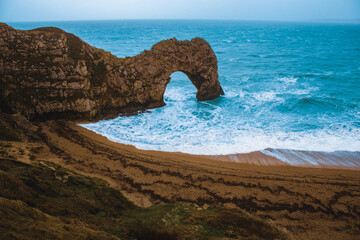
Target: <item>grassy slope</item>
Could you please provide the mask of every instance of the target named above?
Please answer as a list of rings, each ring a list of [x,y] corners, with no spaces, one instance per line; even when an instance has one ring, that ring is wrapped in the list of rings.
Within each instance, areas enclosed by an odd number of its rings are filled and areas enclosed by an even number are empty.
[[[30,165],[2,157],[0,161],[0,238],[5,239],[144,239],[228,239],[282,239],[286,238],[277,228],[238,210],[230,209],[219,206],[212,206],[200,207],[194,204],[178,202],[179,203],[157,205],[146,209],[137,207],[130,202],[119,192],[109,187],[107,183],[100,179],[87,177],[66,169],[56,164],[43,161]]]

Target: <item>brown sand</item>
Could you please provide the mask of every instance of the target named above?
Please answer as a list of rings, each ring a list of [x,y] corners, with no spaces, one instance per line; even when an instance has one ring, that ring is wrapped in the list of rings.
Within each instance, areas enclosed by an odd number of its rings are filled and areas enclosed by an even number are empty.
[[[285,150],[276,150],[282,153],[282,155],[288,159],[292,159],[292,165],[298,167],[317,168],[340,169],[356,170],[360,170],[360,161],[359,157],[360,155],[357,151],[355,156],[350,156],[343,153],[337,154],[336,152],[332,153],[319,152],[313,151],[305,151],[293,150],[289,151]],[[209,158],[222,161],[227,161],[239,163],[244,163],[253,165],[264,166],[289,166],[291,165],[274,157],[264,154],[259,151],[254,152],[239,154],[224,155],[210,156],[206,156]],[[312,162],[303,158],[310,157]],[[266,151],[273,151],[271,148]],[[300,152],[301,157],[297,156]]]
[[[360,171],[332,169],[295,167],[287,165],[276,159],[258,152],[242,155],[240,163],[215,160],[215,157],[163,152],[139,150],[132,146],[111,142],[106,138],[73,123],[58,121],[49,121],[44,123],[40,123],[34,138],[41,138],[31,143],[39,149],[35,159],[42,159],[55,162],[88,175],[103,178],[116,188],[132,201],[141,206],[148,206],[161,202],[185,201],[194,202],[198,204],[220,204],[243,209],[275,223],[294,235],[294,239],[360,239]]]

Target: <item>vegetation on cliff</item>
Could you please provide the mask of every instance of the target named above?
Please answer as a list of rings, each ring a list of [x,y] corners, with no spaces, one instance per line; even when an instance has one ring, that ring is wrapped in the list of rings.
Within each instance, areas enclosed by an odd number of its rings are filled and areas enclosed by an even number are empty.
[[[131,203],[118,191],[108,186],[107,182],[96,178],[91,178],[46,161],[38,161],[31,164],[25,164],[3,156],[0,160],[0,183],[1,187],[0,196],[0,238],[5,239],[141,239],[226,239],[285,239],[285,235],[275,227],[241,211],[218,206],[199,206],[195,204],[182,202],[156,205],[149,208],[140,208]]]
[[[36,157],[39,150],[33,146],[38,140],[33,131],[37,127],[32,123],[28,122],[23,116],[0,113],[0,187],[0,239],[7,239],[146,239],[162,240],[181,239],[287,239],[286,235],[275,226],[240,210],[207,204],[200,206],[194,203],[180,202],[158,204],[148,208],[142,208],[135,205],[123,196],[121,192],[109,186],[108,182],[98,178],[88,177],[49,161],[41,160]]]

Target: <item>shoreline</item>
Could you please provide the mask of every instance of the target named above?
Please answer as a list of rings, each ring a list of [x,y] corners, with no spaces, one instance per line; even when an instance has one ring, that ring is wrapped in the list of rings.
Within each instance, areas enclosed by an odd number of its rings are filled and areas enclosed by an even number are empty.
[[[358,227],[360,195],[360,178],[359,171],[346,169],[299,167],[288,165],[260,165],[222,161],[206,156],[200,156],[181,153],[172,153],[148,150],[140,150],[130,145],[126,145],[110,141],[105,137],[72,122],[51,120],[43,122],[31,122],[24,132],[28,140],[21,142],[11,142],[12,147],[8,150],[9,154],[17,154],[17,159],[24,162],[31,163],[38,161],[48,161],[78,172],[83,175],[102,179],[108,182],[110,186],[120,191],[129,200],[140,207],[148,207],[162,203],[187,202],[194,203],[200,206],[209,205],[222,205],[227,207],[240,209],[272,222],[291,233],[298,239],[353,239],[359,231]],[[30,151],[31,158],[18,154],[21,147],[26,153],[33,148],[37,151]],[[263,156],[257,152],[245,156],[254,163],[256,156]]]
[[[142,149],[130,144],[127,144],[111,140],[106,136],[89,129],[80,125],[85,123],[83,122],[76,124],[80,127],[95,133],[107,139],[108,141],[119,144],[132,147],[140,151],[152,151],[167,154],[179,154],[190,155],[196,157],[205,158],[223,162],[231,162],[238,163],[261,166],[287,166],[311,168],[339,169],[346,170],[360,170],[360,151],[335,151],[331,152],[285,149],[274,149],[268,148],[261,150],[245,153],[223,154],[216,155],[194,154],[181,152],[177,152],[158,150]]]
[[[266,149],[248,153],[246,153],[223,155],[207,155],[211,158],[222,161],[232,161],[238,163],[243,163],[253,165],[258,165],[267,166],[271,165],[280,166],[287,166],[311,168],[337,169],[350,170],[360,170],[360,152],[356,151],[355,152],[345,151],[326,152],[314,151],[293,150],[287,149]],[[278,154],[271,155],[274,151]],[[271,152],[269,153],[263,153],[265,152]]]

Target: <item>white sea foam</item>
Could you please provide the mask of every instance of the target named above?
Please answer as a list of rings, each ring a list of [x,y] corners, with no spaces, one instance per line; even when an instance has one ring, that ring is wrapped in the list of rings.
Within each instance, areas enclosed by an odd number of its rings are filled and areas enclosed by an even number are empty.
[[[360,151],[360,130],[351,126],[351,122],[333,123],[323,127],[314,129],[288,128],[288,125],[307,122],[308,115],[301,115],[296,118],[290,115],[274,115],[272,112],[275,107],[285,102],[289,96],[295,98],[299,95],[310,95],[318,91],[317,87],[308,85],[299,81],[296,77],[275,78],[265,90],[258,91],[251,89],[252,83],[249,76],[241,77],[241,82],[248,82],[246,88],[233,88],[225,89],[224,103],[202,102],[197,102],[195,96],[196,90],[193,86],[181,87],[168,87],[164,97],[167,106],[159,109],[155,109],[150,112],[135,116],[104,121],[92,124],[81,125],[107,137],[111,140],[126,144],[130,144],[141,149],[180,152],[203,155],[211,155],[245,153],[261,150],[265,154],[273,156],[283,161],[289,161],[293,164],[318,164],[322,162],[319,157],[310,156],[301,152],[291,152],[293,150],[318,151],[326,152],[341,151]],[[316,121],[328,123],[328,115],[318,115]],[[264,150],[264,149],[286,149],[279,152]],[[351,114],[359,115],[358,108]],[[187,83],[191,84],[188,79],[181,79]],[[349,164],[357,164],[349,160]],[[292,149],[289,153],[284,150]]]
[[[276,92],[271,91],[269,92],[261,92],[253,93],[253,96],[256,100],[261,101],[273,101],[276,97]]]
[[[315,151],[303,151],[283,149],[266,149],[261,151],[262,153],[276,158],[286,163],[299,166],[310,165],[318,166],[320,165],[348,167],[352,168],[353,167],[360,167],[360,152],[342,151],[327,152]]]
[[[344,150],[349,151],[360,151],[360,133],[359,129],[339,128],[298,132],[289,132],[281,131],[281,129],[270,131],[241,124],[237,126],[232,125],[234,121],[228,123],[228,125],[215,125],[222,121],[220,111],[220,109],[216,109],[207,122],[202,121],[195,116],[185,115],[180,118],[179,114],[174,113],[169,115],[164,115],[160,113],[146,113],[141,116],[137,116],[98,122],[100,123],[86,124],[81,125],[87,128],[103,135],[114,141],[127,144],[131,144],[139,148],[166,151],[182,152],[194,154],[228,154],[243,153],[260,150],[268,148],[277,149],[289,149],[315,151],[323,151],[327,152]]]
[[[269,102],[273,101],[278,102],[282,102],[285,100],[280,96],[285,94],[298,95],[308,95],[318,90],[318,88],[316,87],[307,87],[304,89],[287,89],[282,86],[277,86],[279,87],[274,89],[276,90],[267,91],[253,92],[252,93],[242,90],[235,91],[232,89],[226,89],[226,93],[225,97],[228,98],[243,98],[247,97],[249,102],[249,104],[254,105],[260,104],[263,102]]]
[[[241,78],[242,83],[243,82],[247,82],[250,78],[251,77],[245,76]]]
[[[230,98],[235,98],[240,96],[240,92],[242,91],[237,92],[229,90],[225,92],[227,93],[226,94],[225,97]]]
[[[300,89],[292,91],[286,92],[287,93],[297,95],[304,95],[308,94],[312,91],[316,90],[316,88],[311,88],[313,89]]]
[[[282,81],[288,83],[296,83],[299,78],[293,77],[281,77],[283,78],[278,78],[279,81]]]
[[[194,98],[196,91],[190,92],[181,88],[170,88],[165,92],[164,97],[165,101],[185,101],[191,98]],[[194,90],[196,90],[195,88]]]
[[[285,102],[289,98],[302,98],[297,95],[311,95],[320,89],[294,77],[290,76],[272,79],[270,83],[259,91],[253,83],[248,76],[241,77],[241,82],[246,82],[246,88],[225,88],[226,95],[217,102],[197,102],[195,96],[196,90],[188,79],[181,79],[182,83],[189,83],[174,87],[168,86],[164,98],[167,106],[141,115],[98,122],[98,123],[81,125],[103,135],[114,141],[126,144],[130,144],[142,149],[168,151],[210,155],[245,153],[269,148],[274,149],[286,149],[329,152],[336,151],[360,151],[360,129],[352,126],[350,121],[339,122],[339,118],[335,118],[329,121],[330,115],[316,115],[316,122],[323,127],[309,128],[290,127],[299,124],[312,124],[307,114],[297,115],[273,113],[275,107]],[[293,161],[318,161],[302,155],[302,153],[291,154]],[[279,159],[285,161],[284,153],[267,152],[268,156],[275,153]],[[360,116],[358,108],[349,114]],[[174,78],[186,76],[183,74],[174,74]],[[234,83],[237,79],[229,79]]]

